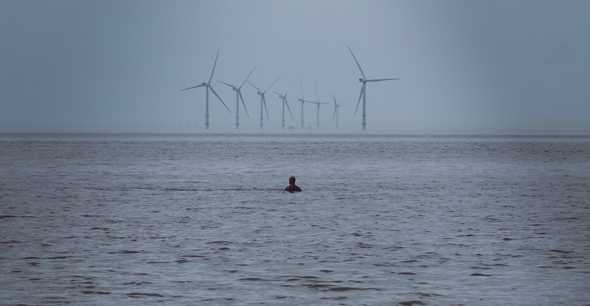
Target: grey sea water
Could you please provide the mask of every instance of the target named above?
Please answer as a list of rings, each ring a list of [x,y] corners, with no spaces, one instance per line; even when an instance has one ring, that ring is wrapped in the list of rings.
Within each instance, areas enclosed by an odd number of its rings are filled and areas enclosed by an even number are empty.
[[[413,137],[337,135],[200,135],[0,135],[0,304],[162,305],[590,305],[590,138],[576,137]],[[295,195],[282,192],[290,175],[296,175],[303,192]]]

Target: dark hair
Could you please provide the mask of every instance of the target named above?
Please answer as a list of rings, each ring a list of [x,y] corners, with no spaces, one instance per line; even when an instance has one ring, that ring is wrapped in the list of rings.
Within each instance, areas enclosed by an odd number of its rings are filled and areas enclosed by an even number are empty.
[[[294,176],[290,176],[289,179],[289,183],[295,183],[296,179]]]

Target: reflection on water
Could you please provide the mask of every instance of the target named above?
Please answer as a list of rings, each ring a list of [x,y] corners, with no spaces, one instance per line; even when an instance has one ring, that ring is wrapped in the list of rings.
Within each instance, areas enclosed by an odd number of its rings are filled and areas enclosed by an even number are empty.
[[[586,138],[431,138],[336,136],[168,136],[23,136],[3,136],[0,143],[0,301],[10,304],[91,304],[309,305],[584,305],[590,303],[590,143]],[[290,175],[295,175],[304,192],[295,195],[282,192]]]

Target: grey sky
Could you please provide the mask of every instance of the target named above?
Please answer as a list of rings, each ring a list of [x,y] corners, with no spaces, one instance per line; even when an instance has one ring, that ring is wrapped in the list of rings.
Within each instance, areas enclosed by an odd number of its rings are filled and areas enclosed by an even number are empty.
[[[204,91],[182,92],[178,89],[206,81],[217,48],[222,49],[216,79],[239,82],[253,66],[258,67],[251,80],[260,86],[266,86],[277,76],[282,77],[275,89],[288,91],[296,118],[290,125],[298,126],[299,108],[294,98],[301,94],[299,82],[303,81],[306,97],[315,98],[314,83],[318,84],[318,98],[328,101],[333,94],[341,104],[341,125],[348,130],[360,130],[360,116],[352,116],[359,91],[358,72],[345,46],[351,45],[369,77],[401,77],[400,81],[370,84],[367,93],[369,130],[399,133],[590,133],[590,35],[590,1],[501,0],[497,1],[360,1],[342,0],[320,1],[245,1],[57,0],[53,1],[2,0],[0,6],[0,130],[42,130],[201,131],[204,125]],[[211,129],[232,129],[234,116],[227,113],[217,101],[212,100]],[[257,127],[257,96],[250,87],[244,92],[252,119],[243,118],[243,127],[253,130]],[[268,96],[272,130],[280,127],[278,99]],[[217,85],[219,92],[233,110],[234,103],[232,91]],[[322,127],[332,127],[331,107],[323,107]],[[316,110],[310,105],[306,109],[306,121],[310,124]]]

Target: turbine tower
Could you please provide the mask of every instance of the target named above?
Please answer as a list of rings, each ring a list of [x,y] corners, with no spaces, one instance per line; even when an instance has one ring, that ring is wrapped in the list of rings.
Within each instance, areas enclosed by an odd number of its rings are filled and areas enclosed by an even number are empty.
[[[252,83],[248,80],[248,84],[257,90],[257,93],[260,97],[260,128],[263,128],[263,124],[264,120],[263,112],[267,113],[266,114],[267,119],[269,119],[268,111],[266,101],[265,95],[267,91],[269,91],[279,79],[279,77],[277,77],[270,85],[267,89],[263,91],[263,90],[257,87]]]
[[[339,128],[339,108],[341,107],[339,103],[338,105],[335,97],[333,97],[334,108],[333,115],[333,120],[335,120],[336,129],[337,128]]]
[[[248,74],[247,76],[242,83],[238,86],[225,82],[221,81],[217,81],[229,87],[235,92],[236,98],[236,109],[235,128],[239,130],[240,114],[240,100],[247,116],[250,117],[247,110],[243,96],[241,90],[243,86],[248,80],[253,72],[254,72],[255,68],[253,68]]]
[[[182,89],[180,90],[183,91],[201,87],[206,87],[205,120],[205,129],[209,129],[209,91],[210,89],[213,93],[225,107],[227,111],[231,113],[231,111],[211,85],[219,55],[219,50],[218,48],[215,59],[214,64],[211,71],[210,76],[207,82],[203,82],[200,84]]]
[[[278,96],[281,101],[282,107],[282,127],[284,130],[285,126],[285,107],[286,107],[289,113],[291,120],[293,120],[293,115],[287,100],[287,92],[286,92],[282,94],[279,92],[275,92],[277,91],[273,92]]]
[[[300,105],[300,128],[303,129],[304,129],[304,106],[305,100],[303,84],[302,80],[300,84],[301,92],[301,97],[297,99],[301,104]]]
[[[300,128],[304,129],[304,106],[305,100],[301,98],[298,98],[298,100],[301,104],[300,105]]]
[[[360,83],[362,83],[360,94],[356,105],[354,114],[356,115],[360,101],[363,100],[362,107],[362,130],[366,130],[366,91],[367,83],[372,82],[377,82],[395,80],[399,80],[399,78],[387,78],[371,79],[367,79],[365,74],[355,55],[350,47],[347,47],[355,62],[362,76],[362,77],[358,79]]]

